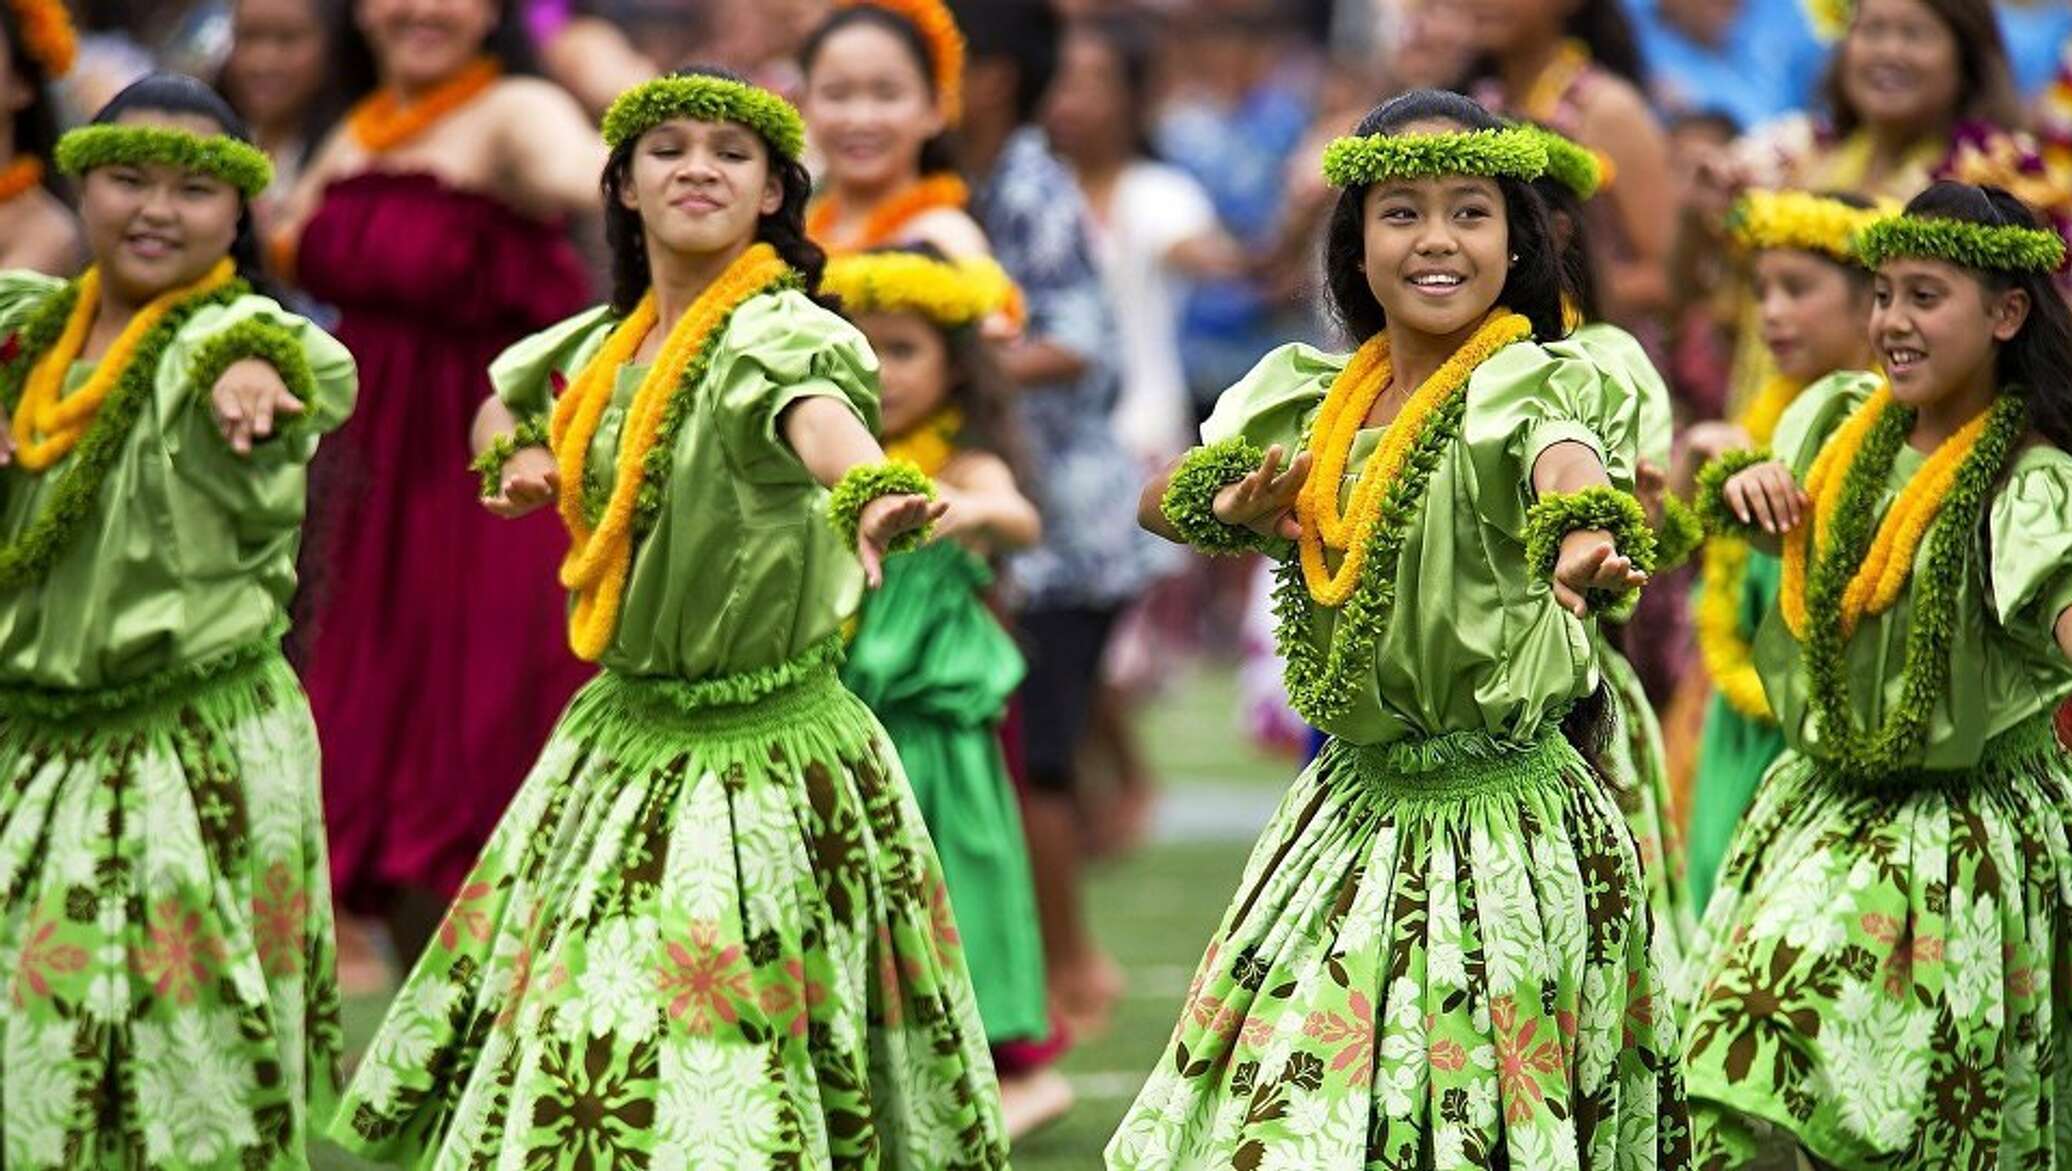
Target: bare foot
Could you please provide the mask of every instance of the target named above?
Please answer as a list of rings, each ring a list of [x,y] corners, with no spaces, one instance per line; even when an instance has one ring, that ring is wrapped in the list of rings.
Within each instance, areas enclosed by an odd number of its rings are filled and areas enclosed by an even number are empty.
[[[1046,1068],[1002,1079],[1000,1083],[1001,1105],[1006,1131],[1011,1142],[1015,1142],[1062,1117],[1074,1103],[1074,1095],[1068,1080],[1054,1068]]]
[[[1106,1034],[1115,1004],[1122,996],[1126,982],[1122,969],[1104,951],[1090,950],[1083,959],[1075,963],[1053,964],[1047,976],[1052,1009],[1062,1020],[1069,1035],[1081,1041],[1094,1039]]]

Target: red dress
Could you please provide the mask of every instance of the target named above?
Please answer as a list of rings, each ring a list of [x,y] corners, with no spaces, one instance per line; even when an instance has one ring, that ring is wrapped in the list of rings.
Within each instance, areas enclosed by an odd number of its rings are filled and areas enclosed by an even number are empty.
[[[358,360],[361,387],[358,410],[321,451],[311,493],[313,520],[305,561],[310,588],[305,679],[320,731],[332,869],[338,901],[359,913],[380,911],[399,885],[452,897],[587,669],[569,652],[556,566],[567,542],[550,509],[516,523],[494,519],[477,503],[478,481],[466,464],[472,416],[490,389],[486,367],[504,347],[588,304],[588,281],[580,258],[557,229],[528,218],[486,196],[457,190],[426,174],[365,173],[332,185],[299,242],[296,265],[306,291],[342,314],[334,332]]]

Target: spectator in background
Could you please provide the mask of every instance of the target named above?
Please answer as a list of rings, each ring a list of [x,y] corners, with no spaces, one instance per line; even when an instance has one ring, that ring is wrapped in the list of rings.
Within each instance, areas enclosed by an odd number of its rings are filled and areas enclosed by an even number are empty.
[[[2063,0],[2000,0],[1996,7],[2003,41],[2009,49],[2012,76],[2019,93],[2027,97],[2039,96],[2051,85],[2059,63],[2061,47],[2072,46],[2072,5]]]
[[[61,0],[0,1],[0,94],[8,98],[7,118],[0,126],[0,270],[26,269],[63,277],[74,273],[86,257],[79,222],[58,192],[56,170],[51,158],[58,135],[50,85],[69,70],[76,52],[76,41]],[[24,35],[24,14],[35,14],[37,28],[34,36]]]
[[[1310,93],[1292,70],[1275,0],[1227,0],[1182,26],[1170,53],[1175,85],[1153,137],[1161,156],[1192,175],[1208,192],[1220,222],[1256,256],[1271,253],[1282,223],[1286,194],[1284,177],[1289,157],[1307,133],[1312,115]],[[1182,324],[1183,351],[1197,415],[1273,346],[1307,330],[1308,319],[1282,302],[1261,281],[1241,278],[1198,282],[1188,297]]]
[[[1647,64],[1648,95],[1665,118],[1704,111],[1724,114],[1743,126],[1756,125],[1812,104],[1826,52],[1809,29],[1799,0],[1628,0],[1643,57]]]
[[[1002,362],[1022,388],[1022,419],[1039,480],[1034,495],[1043,519],[1043,542],[1010,564],[1024,601],[1019,623],[1030,668],[1022,696],[1028,784],[1026,813],[1053,1004],[1075,1034],[1101,1031],[1121,990],[1121,972],[1087,930],[1081,905],[1077,752],[1087,727],[1102,658],[1117,617],[1149,582],[1149,550],[1133,520],[1133,496],[1140,480],[1114,435],[1110,419],[1118,389],[1120,345],[1092,255],[1084,203],[1069,173],[1051,153],[1041,130],[1032,125],[1055,71],[1061,29],[1048,0],[956,0],[951,7],[969,42],[961,152],[973,195],[972,208],[998,259],[1024,293],[1029,318],[1024,336],[1002,350]]]
[[[301,172],[342,111],[335,86],[330,85],[330,30],[338,21],[339,0],[237,0],[233,8],[233,40],[216,86],[253,131],[254,141],[273,160],[275,184],[251,204],[262,235],[276,227],[275,215],[285,194],[294,188]]]

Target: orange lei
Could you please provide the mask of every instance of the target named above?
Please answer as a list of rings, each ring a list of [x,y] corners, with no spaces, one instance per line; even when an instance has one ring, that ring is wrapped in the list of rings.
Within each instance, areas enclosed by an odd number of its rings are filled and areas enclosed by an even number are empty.
[[[1471,337],[1415,391],[1386,430],[1381,445],[1365,466],[1343,515],[1337,500],[1352,448],[1372,408],[1393,378],[1387,333],[1378,333],[1357,351],[1331,386],[1316,420],[1309,445],[1313,465],[1295,503],[1300,529],[1301,568],[1310,593],[1320,606],[1341,607],[1357,586],[1374,526],[1378,523],[1382,499],[1433,415],[1464,390],[1475,369],[1501,349],[1530,335],[1532,326],[1522,315],[1500,310],[1488,316]],[[1328,570],[1326,547],[1345,553],[1337,573]]]
[[[370,153],[382,154],[415,138],[463,106],[478,97],[501,77],[501,66],[495,59],[483,56],[406,107],[386,88],[362,100],[347,114],[347,125],[353,140]]]
[[[911,220],[929,212],[946,208],[964,209],[969,201],[969,189],[959,177],[949,174],[937,174],[920,180],[881,202],[869,212],[854,240],[837,243],[832,236],[844,213],[840,200],[831,193],[817,200],[809,211],[807,223],[808,236],[832,254],[859,252],[895,243],[898,234]]]
[[[76,446],[90,428],[103,403],[125,374],[137,346],[179,302],[221,288],[236,277],[235,265],[226,257],[195,283],[163,293],[137,312],[128,322],[78,392],[63,396],[63,385],[70,369],[82,352],[99,308],[100,272],[91,267],[81,279],[77,299],[61,335],[29,374],[11,421],[16,461],[29,473],[39,473],[55,465]]]
[[[28,154],[17,158],[0,171],[0,203],[11,201],[39,185],[44,178],[44,167],[42,161]]]
[[[645,460],[660,430],[665,411],[690,366],[734,310],[789,271],[770,245],[756,244],[742,253],[696,300],[670,330],[655,362],[641,382],[628,410],[617,454],[617,471],[611,495],[594,529],[584,512],[587,457],[606,405],[610,402],[619,369],[629,361],[658,320],[652,289],[613,332],[556,403],[549,428],[560,477],[559,511],[571,537],[571,547],[560,568],[561,584],[576,595],[569,622],[571,647],[582,660],[597,661],[612,642],[631,565],[636,505],[645,476]]]

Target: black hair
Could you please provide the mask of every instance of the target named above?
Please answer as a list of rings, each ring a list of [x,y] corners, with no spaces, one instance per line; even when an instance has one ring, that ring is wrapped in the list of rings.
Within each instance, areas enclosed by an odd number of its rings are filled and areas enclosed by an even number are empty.
[[[1955,39],[1959,61],[1958,118],[1985,122],[2001,128],[2018,129],[2023,123],[2022,109],[1998,20],[1990,0],[1917,0],[1944,24]],[[1862,125],[1862,116],[1848,100],[1842,80],[1845,38],[1831,52],[1820,90],[1832,130],[1839,136],[1849,135]]]
[[[1529,318],[1537,339],[1550,340],[1566,335],[1561,302],[1567,287],[1553,245],[1553,232],[1544,202],[1529,182],[1502,176],[1495,180],[1504,200],[1510,247],[1518,260],[1510,268],[1497,302]],[[1332,313],[1352,343],[1362,343],[1386,327],[1386,315],[1372,291],[1365,270],[1364,210],[1368,184],[1343,189],[1329,217],[1324,247],[1325,285]],[[1353,132],[1358,135],[1392,134],[1411,124],[1428,121],[1448,121],[1471,131],[1499,129],[1509,125],[1458,93],[1430,89],[1410,91],[1379,106],[1363,118]]]
[[[2017,336],[1999,346],[1995,371],[1998,387],[2018,390],[2026,401],[2031,427],[2061,449],[2072,452],[2072,310],[2056,289],[2049,273],[1971,270],[1994,295],[2018,289],[2026,293],[2030,304],[2028,315]],[[2015,196],[2000,187],[1944,182],[1933,183],[1906,206],[1906,215],[1960,221],[1992,227],[2044,228],[2040,218]]]
[[[1033,481],[1033,467],[1016,406],[1017,385],[1000,364],[994,347],[983,335],[981,322],[952,328],[936,327],[945,340],[953,377],[948,399],[962,411],[964,424],[960,438],[968,447],[992,454],[1005,462],[1024,491]],[[942,262],[950,258],[935,245],[925,242],[871,249],[869,254],[911,254]]]
[[[374,52],[354,17],[355,0],[346,0],[338,6],[329,44],[336,99],[342,108],[373,92],[381,81]],[[506,75],[538,75],[539,63],[515,0],[492,0],[498,10],[498,20],[485,40],[481,51],[497,60]]]
[[[50,94],[49,79],[42,65],[29,54],[22,33],[19,19],[12,4],[0,3],[0,34],[5,36],[11,72],[28,86],[32,94],[29,105],[13,115],[14,150],[20,155],[32,155],[47,161],[51,158],[58,136],[57,121]],[[56,168],[47,168],[47,182],[55,182]]]
[[[198,79],[184,74],[163,72],[146,75],[118,92],[91,120],[95,125],[115,123],[132,110],[147,110],[205,117],[217,123],[225,135],[249,145],[253,137],[245,122],[216,91]],[[271,296],[275,292],[264,265],[249,199],[239,192],[240,210],[236,233],[228,253],[240,277],[259,292]]]
[[[1559,261],[1563,283],[1583,323],[1604,320],[1602,287],[1583,199],[1576,191],[1549,173],[1533,181],[1532,187],[1545,203],[1554,239],[1559,242]],[[1564,238],[1561,228],[1565,223],[1567,231]]]
[[[1132,149],[1141,158],[1158,158],[1147,121],[1154,106],[1153,92],[1155,45],[1151,27],[1143,18],[1121,13],[1110,13],[1076,21],[1070,29],[1095,37],[1114,55],[1123,84],[1126,115],[1131,119]]]
[[[1015,67],[1017,81],[1016,122],[1026,124],[1035,118],[1057,70],[1062,23],[1049,0],[949,0],[955,19],[966,37],[970,63],[989,58],[1008,58]]]
[[[610,154],[600,181],[612,281],[611,305],[620,314],[631,312],[652,283],[640,213],[623,205],[621,196],[629,180],[632,157],[643,134],[621,143]],[[768,243],[803,278],[806,292],[817,299],[827,254],[807,236],[805,224],[806,207],[812,193],[812,180],[804,165],[783,155],[769,139],[758,131],[769,161],[769,168],[782,187],[782,202],[776,211],[760,216],[755,239]],[[742,76],[719,66],[695,65],[668,74],[677,77],[710,77],[747,84]]]
[[[901,44],[923,77],[926,89],[931,97],[940,100],[931,48],[919,28],[900,14],[867,3],[836,9],[806,40],[797,55],[801,69],[809,75],[827,41],[837,33],[852,26],[868,26],[886,30]],[[918,170],[922,176],[957,171],[956,154],[949,129],[945,130],[922,143]]]

